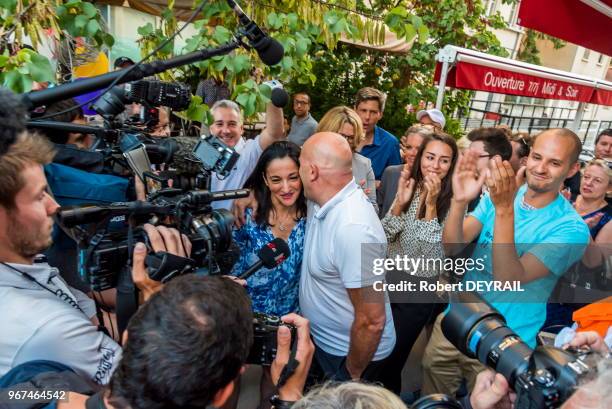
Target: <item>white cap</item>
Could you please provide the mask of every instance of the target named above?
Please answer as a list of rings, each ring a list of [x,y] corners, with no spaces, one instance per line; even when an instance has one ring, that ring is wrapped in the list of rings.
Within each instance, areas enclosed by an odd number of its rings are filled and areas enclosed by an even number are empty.
[[[427,110],[422,110],[418,112],[417,111],[416,118],[419,122],[423,116],[428,115],[431,119],[434,122],[440,124],[442,130],[445,126],[446,121],[444,116],[442,112],[440,110],[436,109],[431,109]]]

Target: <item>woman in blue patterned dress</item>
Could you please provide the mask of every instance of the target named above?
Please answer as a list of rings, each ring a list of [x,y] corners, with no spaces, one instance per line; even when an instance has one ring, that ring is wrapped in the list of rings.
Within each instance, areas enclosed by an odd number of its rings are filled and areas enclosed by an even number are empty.
[[[298,310],[299,285],[305,232],[306,214],[306,203],[299,174],[299,160],[300,148],[292,142],[281,141],[274,143],[264,150],[254,170],[243,186],[250,189],[258,204],[256,216],[250,208],[245,212],[246,222],[243,226],[233,232],[233,237],[240,249],[240,258],[233,268],[232,275],[239,275],[258,260],[256,253],[260,248],[275,238],[281,238],[287,242],[291,252],[290,257],[274,269],[261,268],[246,280],[246,288],[251,298],[253,311],[281,316]],[[271,379],[269,367],[264,367],[260,384],[260,409],[270,408],[269,399],[276,391]]]
[[[258,210],[254,218],[250,208],[246,213],[246,224],[234,232],[234,240],[240,248],[241,256],[233,268],[232,275],[239,275],[257,260],[256,252],[263,246],[275,238],[281,238],[287,242],[291,252],[290,257],[274,269],[262,268],[247,279],[247,289],[252,300],[253,311],[281,316],[298,310],[298,289],[303,252],[303,245],[305,229],[306,203],[299,174],[299,147],[291,142],[281,141],[273,144],[264,150],[254,170],[243,187],[251,189],[258,203]]]

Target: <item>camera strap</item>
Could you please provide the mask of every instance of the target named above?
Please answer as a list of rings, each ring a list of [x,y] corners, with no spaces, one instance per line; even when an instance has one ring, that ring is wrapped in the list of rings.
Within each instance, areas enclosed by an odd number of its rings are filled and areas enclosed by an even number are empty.
[[[119,333],[122,334],[127,327],[129,320],[138,308],[138,291],[133,282],[131,274],[132,262],[132,256],[134,245],[133,223],[130,222],[128,229],[128,238],[127,242],[128,246],[128,261],[127,265],[123,267],[119,274],[117,286],[117,306],[116,311],[117,321],[119,329]]]
[[[296,355],[298,341],[297,343],[297,339],[293,344],[291,348],[288,362],[283,368],[276,386],[279,390],[295,372],[300,363],[295,357]]]

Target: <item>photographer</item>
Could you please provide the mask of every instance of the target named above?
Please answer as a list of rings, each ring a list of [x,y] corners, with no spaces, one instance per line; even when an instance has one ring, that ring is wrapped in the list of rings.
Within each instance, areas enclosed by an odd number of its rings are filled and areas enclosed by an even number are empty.
[[[54,388],[72,391],[66,401],[58,401],[57,409],[81,409],[86,407],[146,409],[169,408],[221,407],[232,393],[235,380],[243,370],[253,342],[253,315],[247,294],[239,285],[221,277],[198,277],[194,275],[185,275],[172,280],[150,299],[133,317],[126,332],[127,338],[123,356],[107,388],[83,387],[65,372],[46,373],[22,383],[10,385],[10,390],[26,389],[34,384],[37,389],[45,389],[45,382],[53,382]],[[292,403],[300,399],[314,350],[310,337],[308,321],[294,313],[281,318],[297,328],[295,355],[298,364],[293,373],[280,387],[274,404],[277,409],[287,408]],[[292,334],[286,326],[280,326],[276,334],[278,351],[271,368],[274,383],[278,384],[290,355]],[[0,394],[6,396],[8,390],[3,390]]]
[[[516,396],[510,391],[508,381],[500,374],[496,374],[493,370],[488,369],[478,374],[474,388],[471,393],[463,402],[464,408],[480,409],[511,408]],[[577,390],[560,408],[567,409],[580,408],[597,409],[609,408],[612,403],[612,393],[610,389],[612,384],[612,361],[609,357],[601,361],[599,373],[596,378],[580,386]],[[588,347],[593,351],[605,356],[609,351],[602,338],[595,332],[583,332],[577,334],[569,346],[577,348]]]
[[[94,303],[82,293],[67,285],[55,269],[37,256],[50,246],[54,214],[58,209],[58,205],[48,192],[43,166],[50,161],[54,154],[52,146],[42,137],[23,132],[1,157],[0,164],[0,299],[2,303],[0,326],[8,336],[0,339],[0,376],[21,363],[37,359],[53,360],[69,366],[95,383],[103,384],[107,382],[121,355],[121,347],[98,329]],[[134,251],[132,275],[136,286],[142,290],[142,295],[145,300],[161,286],[147,277],[144,261],[146,251],[143,244],[137,244]],[[146,226],[153,251],[166,251],[181,255],[178,244],[181,238],[176,230]],[[186,251],[190,252],[190,245],[185,243]]]
[[[254,140],[244,140],[243,135],[244,131],[242,114],[240,108],[235,102],[228,100],[219,100],[212,106],[211,111],[214,121],[210,128],[210,132],[228,146],[240,154],[239,158],[230,174],[226,177],[222,178],[214,172],[211,177],[211,188],[212,192],[241,188],[248,177],[252,173],[263,150],[273,143],[284,139],[283,122],[283,110],[272,103],[268,103],[266,113],[266,127]],[[212,202],[213,209],[224,208],[230,210],[232,204],[231,200]]]

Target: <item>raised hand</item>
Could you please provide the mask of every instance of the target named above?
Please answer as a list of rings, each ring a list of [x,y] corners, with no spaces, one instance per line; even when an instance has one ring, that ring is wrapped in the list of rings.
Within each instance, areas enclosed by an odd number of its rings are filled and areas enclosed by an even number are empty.
[[[440,193],[441,189],[441,179],[435,174],[425,175],[424,182],[424,188],[426,195],[425,201],[425,205],[431,207],[435,207],[436,205],[437,199]]]
[[[483,172],[479,175],[477,169],[478,154],[476,152],[469,150],[465,150],[459,157],[452,176],[453,200],[466,203],[476,198],[481,193],[484,182],[487,173]]]
[[[486,183],[489,190],[491,199],[496,209],[504,208],[507,209],[514,209],[514,199],[518,189],[514,172],[509,162],[508,161],[504,161],[498,156],[489,161],[489,166],[487,174]]]
[[[410,171],[402,170],[398,184],[398,188],[396,196],[397,203],[403,208],[409,203],[411,199],[414,192],[415,184],[414,179],[410,178]]]

